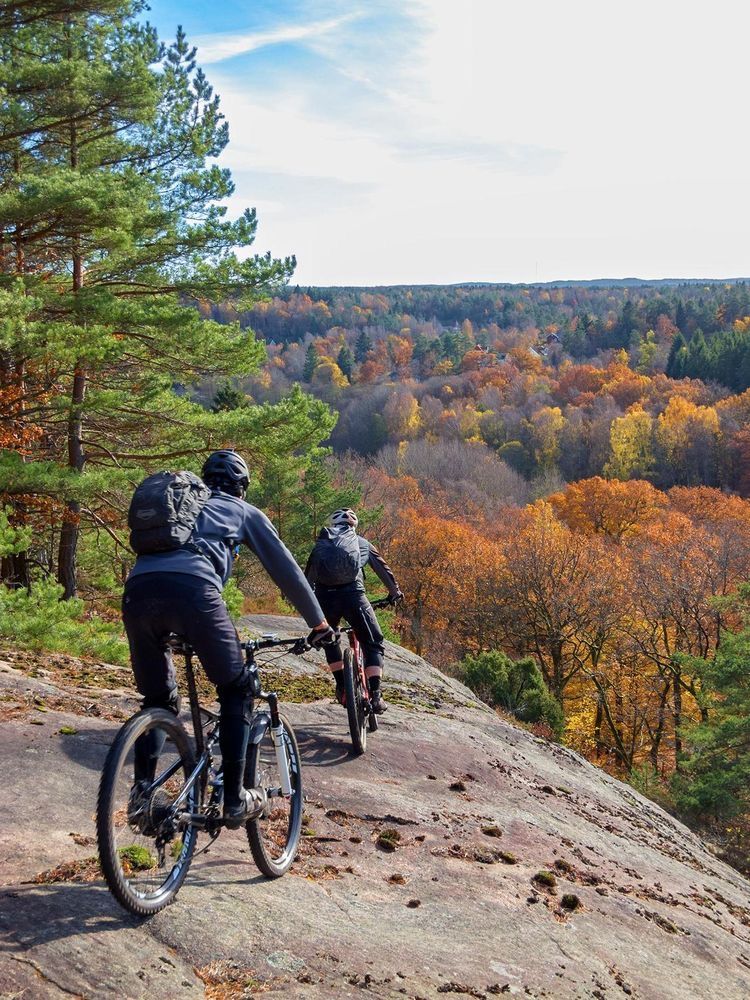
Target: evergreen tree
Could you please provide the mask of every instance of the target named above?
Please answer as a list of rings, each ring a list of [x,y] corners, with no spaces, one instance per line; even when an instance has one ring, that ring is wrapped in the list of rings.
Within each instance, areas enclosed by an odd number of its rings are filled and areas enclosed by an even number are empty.
[[[707,719],[686,734],[691,751],[674,783],[680,807],[700,816],[726,819],[750,811],[750,673],[747,668],[750,657],[750,585],[745,584],[740,590],[737,602],[745,626],[736,634],[725,634],[712,662],[699,660],[691,661],[701,677]]]
[[[109,488],[131,481],[142,468],[189,455],[223,441],[229,427],[172,390],[173,383],[188,385],[200,374],[246,374],[258,366],[264,352],[249,333],[202,320],[190,300],[213,302],[275,288],[290,276],[294,260],[276,261],[267,256],[238,260],[233,248],[252,244],[257,224],[252,210],[230,223],[220,202],[234,191],[229,172],[212,163],[229,138],[217,100],[181,32],[172,46],[161,47],[152,29],[135,20],[141,3],[75,4],[63,18],[51,4],[25,5],[39,14],[31,24],[0,32],[0,88],[7,96],[0,107],[0,291],[4,321],[0,327],[0,388],[11,380],[17,385],[20,417],[34,400],[34,420],[44,428],[45,456],[65,464],[81,480],[57,477],[67,485],[61,522],[57,573],[68,597],[76,591],[76,558],[81,518],[98,519],[96,505],[106,501],[91,470],[109,468]],[[241,445],[253,420],[231,422],[232,440]]]
[[[356,362],[359,364],[363,363],[367,358],[367,356],[372,349],[372,340],[364,328],[359,333],[356,341],[354,354]]]
[[[303,370],[303,381],[310,382],[320,359],[317,351],[312,341],[307,348]]]
[[[620,349],[629,347],[634,334],[637,330],[638,326],[635,307],[631,300],[627,299],[623,306],[621,314],[618,320],[605,336],[605,343],[607,347]]]
[[[347,344],[343,344],[337,355],[337,363],[340,369],[347,379],[351,380],[353,374],[355,361],[353,353]]]
[[[675,317],[675,324],[680,332],[684,336],[687,332],[687,315],[685,307],[682,301],[680,300],[677,305]]]
[[[710,364],[709,363],[710,357],[705,337],[703,331],[699,327],[689,342],[684,365],[684,375],[691,378],[706,379],[711,377],[709,373]]]
[[[249,404],[249,398],[243,391],[238,388],[233,386],[229,380],[225,380],[219,387],[214,396],[211,406],[211,410],[215,413],[234,410]]]
[[[671,345],[666,366],[666,374],[672,378],[678,379],[684,377],[684,369],[685,359],[687,352],[687,346],[684,338],[681,333],[677,333],[674,338]]]

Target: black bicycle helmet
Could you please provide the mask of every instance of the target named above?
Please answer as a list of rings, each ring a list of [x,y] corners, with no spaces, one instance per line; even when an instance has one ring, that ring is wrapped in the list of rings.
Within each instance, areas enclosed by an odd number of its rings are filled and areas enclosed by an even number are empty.
[[[232,449],[224,449],[213,452],[206,460],[202,469],[202,477],[210,486],[212,482],[227,482],[240,487],[244,492],[249,484],[249,471],[245,462],[239,454]]]

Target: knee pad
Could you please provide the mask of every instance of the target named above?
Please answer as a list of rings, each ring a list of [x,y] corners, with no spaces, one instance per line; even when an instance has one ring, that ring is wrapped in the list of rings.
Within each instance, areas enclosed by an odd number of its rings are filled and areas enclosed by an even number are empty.
[[[218,698],[221,708],[221,714],[225,717],[243,717],[247,718],[252,710],[254,696],[256,692],[257,676],[252,674],[245,665],[236,679],[228,683],[217,687]]]
[[[142,708],[162,708],[177,716],[181,713],[181,697],[177,688],[178,687],[174,687],[165,694],[156,696],[148,696],[143,698],[142,704]]]

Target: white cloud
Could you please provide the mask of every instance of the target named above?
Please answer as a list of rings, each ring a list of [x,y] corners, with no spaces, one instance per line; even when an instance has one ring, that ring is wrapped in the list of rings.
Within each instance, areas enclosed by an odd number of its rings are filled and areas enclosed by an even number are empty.
[[[355,12],[337,17],[301,25],[290,25],[264,32],[252,32],[236,34],[209,34],[196,37],[193,42],[197,47],[201,64],[206,65],[217,63],[268,46],[291,42],[310,40],[335,30],[358,16]]]
[[[259,199],[260,244],[278,254],[297,252],[300,283],[378,283],[477,280],[513,281],[605,276],[729,276],[750,274],[746,235],[750,225],[745,176],[750,147],[745,121],[744,43],[750,23],[750,8],[719,0],[711,8],[669,0],[603,4],[598,0],[534,0],[525,4],[501,0],[411,0],[399,6],[414,18],[410,42],[387,58],[357,23],[345,27],[341,18],[315,22],[338,26],[305,36],[305,45],[322,56],[334,72],[305,86],[296,79],[270,93],[251,92],[227,69],[216,81],[233,135],[224,161],[247,177],[237,192],[253,205],[252,169],[279,176],[279,191],[265,194],[276,210],[265,221]],[[316,200],[314,178],[325,178],[326,196]],[[333,195],[337,184],[347,193],[338,203]],[[311,181],[302,187],[286,181],[296,177]]]

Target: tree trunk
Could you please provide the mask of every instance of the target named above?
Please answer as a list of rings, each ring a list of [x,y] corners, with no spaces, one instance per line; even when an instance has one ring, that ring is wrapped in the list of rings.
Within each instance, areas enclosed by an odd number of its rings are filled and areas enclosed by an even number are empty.
[[[26,553],[22,552],[4,557],[0,562],[0,578],[4,585],[14,588],[30,588],[30,576],[28,559]]]
[[[679,674],[675,672],[673,680],[673,713],[674,735],[675,759],[675,766],[678,773],[681,769],[680,762],[680,758],[682,751],[681,731],[682,719],[682,690],[680,682]]]
[[[77,549],[80,530],[80,503],[76,500],[68,500],[61,530],[58,553],[58,568],[57,579],[64,589],[63,599],[68,599],[75,596],[77,588]],[[85,458],[81,442],[82,420],[82,405],[84,400],[86,387],[86,377],[83,365],[79,362],[75,368],[67,433],[68,443],[68,467],[80,473],[84,470]]]
[[[604,751],[602,740],[602,732],[603,712],[602,697],[600,693],[597,698],[596,713],[594,728],[594,732],[595,750],[597,759],[601,758]]]
[[[650,756],[654,771],[658,772],[659,768],[659,753],[665,725],[666,721],[666,708],[669,689],[669,682],[663,688],[659,703],[657,727],[653,737],[650,752]]]
[[[66,503],[66,510],[62,525],[58,553],[58,563],[57,580],[64,587],[63,599],[67,600],[75,596],[77,589],[77,550],[80,531],[80,502],[69,498]],[[85,462],[82,441],[83,402],[85,397],[87,377],[84,361],[79,358],[75,364],[67,429],[68,467],[78,473],[83,473]],[[77,295],[84,286],[84,268],[79,246],[75,240],[72,254],[73,272],[72,292]],[[78,168],[78,140],[76,126],[72,124],[70,134],[70,164],[73,169]]]

